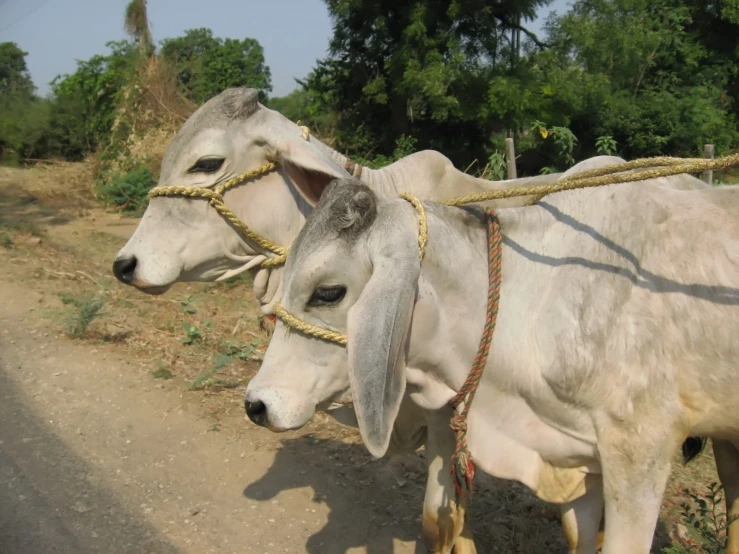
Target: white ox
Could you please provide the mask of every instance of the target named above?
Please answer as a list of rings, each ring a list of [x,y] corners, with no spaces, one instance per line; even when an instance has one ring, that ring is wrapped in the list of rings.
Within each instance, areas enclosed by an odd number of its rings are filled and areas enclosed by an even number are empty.
[[[469,419],[468,443],[477,466],[491,475],[523,482],[541,497],[575,510],[580,552],[593,552],[602,509],[606,512],[603,554],[648,554],[674,450],[690,435],[712,437],[722,453],[717,458],[733,516],[737,511],[739,420],[739,188],[721,187],[705,190],[677,190],[654,180],[551,195],[534,207],[505,209],[498,212],[503,235],[501,303],[490,355]],[[351,392],[363,441],[374,456],[386,453],[396,415],[405,393],[429,415],[428,442],[450,440],[448,403],[463,382],[474,359],[483,326],[488,285],[486,228],[481,210],[450,208],[428,203],[429,242],[423,264],[418,263],[417,214],[405,200],[378,198],[367,186],[348,180],[330,188],[291,248],[284,279],[282,304],[290,313],[311,323],[348,333],[347,349],[300,334],[278,324],[259,373],[247,386],[246,403],[251,419],[274,430],[297,429],[309,421],[317,407]]]
[[[435,151],[417,152],[380,170],[360,169],[347,159],[312,136],[305,140],[301,128],[280,114],[259,104],[256,90],[235,88],[225,91],[202,106],[187,120],[170,145],[163,160],[159,183],[201,187],[219,183],[272,160],[281,163],[276,171],[227,192],[225,199],[229,207],[256,232],[281,245],[291,245],[325,187],[334,178],[357,174],[379,195],[394,196],[403,191],[411,191],[420,197],[437,200],[494,189],[552,182],[559,178],[558,174],[500,182],[479,179],[457,170],[446,157]],[[112,271],[120,281],[151,294],[163,294],[177,281],[214,281],[226,279],[248,269],[254,274],[254,292],[265,314],[271,314],[273,302],[280,299],[283,268],[260,269],[259,265],[269,254],[239,235],[205,201],[176,198],[155,198],[150,203],[135,233],[117,255]],[[451,512],[444,506],[443,491],[435,480],[430,480],[424,505],[424,537],[432,552],[440,551],[456,541],[458,554],[475,552],[468,532],[462,532],[460,521],[436,515]],[[414,404],[405,402],[394,436],[393,445],[396,452],[413,451],[425,443],[425,419]],[[426,444],[429,463],[435,466],[449,459],[448,445]],[[351,410],[333,410],[331,414],[346,423],[357,425]],[[596,160],[601,165],[619,162],[619,158],[603,157]],[[504,205],[521,205],[527,198],[508,200]]]
[[[433,151],[418,152],[380,170],[358,169],[346,158],[311,136],[304,141],[301,128],[280,114],[258,104],[256,90],[230,89],[207,102],[188,119],[167,150],[160,174],[160,185],[179,184],[198,187],[219,183],[273,159],[282,163],[277,171],[228,192],[225,198],[230,208],[255,231],[284,246],[292,243],[328,182],[336,177],[358,174],[376,194],[392,197],[403,191],[411,191],[420,197],[437,200],[492,189],[551,182],[562,176],[554,175],[500,182],[478,179],[458,171],[445,156]],[[254,292],[265,314],[271,314],[273,303],[281,297],[282,269],[258,269],[265,253],[235,232],[205,201],[176,198],[155,198],[150,203],[134,235],[120,251],[114,264],[114,272],[120,281],[152,294],[161,294],[177,281],[212,281],[225,279],[246,270],[254,272]],[[432,552],[441,552],[456,541],[457,554],[475,552],[467,530],[461,535],[461,521],[440,515],[450,513],[444,493],[451,484],[443,471],[441,479],[429,478],[424,507],[424,537]],[[452,444],[447,441],[437,444],[425,442],[425,415],[406,398],[395,426],[393,449],[397,452],[412,451],[426,443],[428,464],[435,467],[448,463]],[[620,158],[602,156],[577,164],[569,173],[619,162]],[[566,512],[562,520],[570,544],[576,544],[578,539],[571,512]],[[699,188],[706,185],[687,175],[666,184],[680,188]],[[331,414],[344,422],[356,425],[352,410],[333,410]],[[508,200],[505,205],[519,205],[529,199]]]

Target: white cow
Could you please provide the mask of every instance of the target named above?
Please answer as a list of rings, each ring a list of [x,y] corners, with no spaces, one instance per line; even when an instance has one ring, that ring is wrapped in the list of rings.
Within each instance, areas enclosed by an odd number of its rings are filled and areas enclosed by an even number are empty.
[[[562,176],[554,175],[500,182],[478,179],[457,170],[446,157],[435,151],[418,152],[380,170],[358,169],[349,160],[311,136],[305,140],[302,129],[282,115],[257,103],[257,91],[246,89],[229,89],[207,102],[187,120],[166,152],[160,176],[160,185],[178,184],[197,187],[219,183],[272,159],[281,162],[278,170],[228,192],[225,199],[229,207],[256,232],[282,245],[291,245],[329,180],[352,173],[361,177],[376,194],[391,197],[408,190],[423,198],[438,200],[485,190],[551,182]],[[281,298],[282,268],[271,270],[258,268],[266,253],[237,234],[205,201],[176,198],[154,198],[134,234],[118,255],[113,268],[118,279],[151,294],[161,294],[177,281],[213,281],[225,279],[247,270],[254,274],[254,292],[265,314],[271,314],[273,303]],[[439,515],[448,513],[445,493],[451,485],[445,471],[431,471],[424,506],[424,537],[432,552],[442,551],[456,541],[458,554],[475,552],[468,530],[460,538],[461,520]],[[412,451],[426,443],[429,465],[434,468],[448,464],[452,442],[427,443],[425,415],[411,402],[405,401],[395,428],[392,449],[397,452]],[[624,161],[616,157],[601,156],[578,164],[566,174]],[[705,186],[700,180],[685,175],[664,184],[680,188],[697,188]],[[569,513],[562,519],[570,544],[577,544],[576,528]],[[331,411],[336,418],[355,425],[345,410]],[[520,205],[529,198],[520,198],[499,205]]]
[[[575,510],[581,552],[593,552],[603,503],[606,515],[603,554],[648,554],[673,453],[688,436],[710,436],[725,448],[717,460],[730,496],[730,512],[735,515],[739,434],[739,188],[721,187],[705,190],[677,190],[653,180],[551,195],[534,207],[499,210],[503,237],[501,304],[488,362],[469,419],[468,445],[479,468],[492,475],[523,482],[541,497]],[[481,210],[452,208],[426,203],[430,236],[423,264],[418,263],[417,214],[405,200],[378,198],[368,187],[351,180],[330,188],[291,248],[284,279],[282,304],[290,313],[313,324],[348,333],[348,349],[277,326],[260,371],[246,389],[247,412],[254,421],[276,430],[296,429],[308,422],[318,406],[351,392],[364,443],[376,457],[385,454],[399,406],[407,391],[418,406],[430,414],[428,436],[449,437],[449,401],[464,381],[475,356],[483,325],[488,284],[486,228]],[[550,499],[548,485],[562,497]]]

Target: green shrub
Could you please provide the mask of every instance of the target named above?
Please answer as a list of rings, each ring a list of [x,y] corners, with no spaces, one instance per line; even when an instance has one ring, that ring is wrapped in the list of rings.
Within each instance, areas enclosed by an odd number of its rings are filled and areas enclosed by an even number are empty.
[[[99,182],[98,187],[99,194],[103,201],[126,212],[140,215],[146,207],[148,191],[156,184],[156,178],[147,166],[140,166],[122,174],[108,174]]]
[[[68,336],[75,338],[80,338],[84,337],[90,324],[96,319],[104,315],[103,309],[106,304],[107,300],[91,293],[88,293],[76,296],[66,293],[62,293],[59,295],[61,302],[70,308],[66,315],[66,319],[65,324]]]

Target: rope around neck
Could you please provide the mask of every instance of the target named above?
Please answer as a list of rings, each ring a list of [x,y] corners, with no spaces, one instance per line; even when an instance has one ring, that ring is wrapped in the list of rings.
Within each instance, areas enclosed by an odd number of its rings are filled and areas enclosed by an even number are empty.
[[[275,315],[288,327],[304,334],[310,336],[338,344],[342,346],[346,346],[348,341],[347,335],[343,334],[339,332],[314,325],[290,314],[278,301],[274,306]],[[419,247],[419,259],[422,263],[425,255],[426,244],[428,236],[428,228],[427,217],[422,202],[414,195],[410,193],[404,193],[399,196],[409,202],[417,212],[419,219],[418,243]]]
[[[475,469],[467,444],[467,417],[479,383],[486,365],[497,318],[500,297],[502,252],[502,234],[499,220],[493,210],[486,210],[487,223],[489,283],[486,318],[482,336],[476,357],[465,381],[457,394],[450,400],[450,404],[455,411],[463,404],[461,412],[456,413],[449,424],[456,435],[456,445],[450,469],[455,487],[456,500],[457,506],[471,495]],[[275,314],[288,327],[309,336],[346,346],[348,342],[347,335],[309,323],[291,314],[277,302],[274,307]],[[412,204],[419,217],[418,245],[420,263],[424,259],[426,244],[428,237],[428,226],[427,217],[422,202],[415,196],[409,193],[404,193],[399,196]]]
[[[489,283],[486,318],[476,357],[465,381],[455,396],[450,400],[450,404],[455,411],[463,404],[462,411],[455,414],[450,423],[456,438],[456,445],[450,470],[455,487],[456,501],[458,507],[463,498],[471,497],[475,467],[467,443],[467,417],[486,365],[498,314],[502,274],[502,233],[499,220],[493,210],[486,210],[488,242],[488,263]]]
[[[501,284],[502,246],[502,233],[499,221],[493,210],[486,210],[488,228],[488,255],[489,283],[486,319],[477,354],[465,382],[449,403],[456,412],[449,424],[455,433],[456,443],[450,470],[455,488],[455,499],[457,506],[469,499],[472,493],[475,468],[467,443],[467,420],[470,408],[486,365],[498,314]],[[441,203],[452,206],[497,199],[533,195],[536,201],[554,192],[644,180],[659,177],[712,169],[724,169],[739,165],[739,154],[714,160],[695,159],[683,160],[667,158],[643,159],[580,173],[551,185],[534,187],[519,187],[454,198]],[[275,313],[287,327],[295,329],[307,335],[346,346],[349,339],[346,335],[310,324],[288,313],[278,302],[275,306]],[[419,260],[423,260],[428,234],[427,218],[422,203],[411,193],[403,193],[399,196],[411,203],[419,215]],[[656,169],[649,169],[630,174],[616,175],[621,172],[656,165],[662,165]]]

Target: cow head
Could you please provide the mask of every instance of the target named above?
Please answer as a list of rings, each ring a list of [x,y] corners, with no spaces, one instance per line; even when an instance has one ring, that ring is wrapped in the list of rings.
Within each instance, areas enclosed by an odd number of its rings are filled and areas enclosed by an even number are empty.
[[[372,454],[380,457],[387,449],[391,432],[405,389],[405,345],[414,305],[420,269],[413,208],[401,201],[385,202],[382,217],[378,217],[378,200],[368,188],[355,180],[347,180],[329,186],[316,210],[294,243],[286,267],[283,298],[284,309],[305,321],[349,334],[347,348],[293,331],[279,322],[259,373],[248,385],[246,396],[247,414],[255,422],[275,430],[295,429],[308,422],[316,410],[351,393],[363,440]]]
[[[159,185],[181,185],[187,187],[205,187],[215,185],[271,161],[279,163],[278,169],[227,191],[224,196],[227,206],[253,230],[277,244],[288,246],[300,230],[307,214],[330,179],[346,175],[345,170],[332,159],[326,147],[305,137],[299,127],[282,116],[258,103],[257,90],[238,88],[227,90],[207,102],[187,120],[171,143],[163,159]],[[160,294],[177,281],[212,281],[226,278],[259,264],[266,253],[243,237],[204,200],[175,197],[158,197],[151,200],[133,236],[118,254],[112,269],[119,280],[149,293]]]

